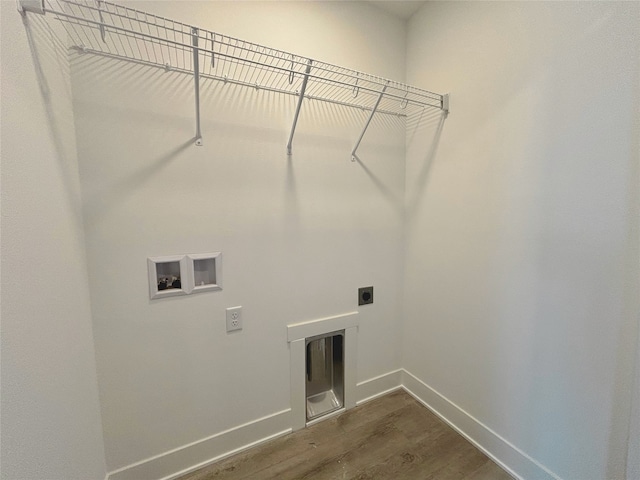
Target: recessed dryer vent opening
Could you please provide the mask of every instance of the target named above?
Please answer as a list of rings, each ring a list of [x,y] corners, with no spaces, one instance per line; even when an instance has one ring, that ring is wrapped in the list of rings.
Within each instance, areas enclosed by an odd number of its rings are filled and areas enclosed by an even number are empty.
[[[291,421],[293,431],[298,430],[356,406],[356,383],[359,315],[357,310],[329,317],[315,319],[287,325],[287,337],[290,353]]]
[[[306,349],[306,416],[308,422],[324,415],[340,409],[344,406],[344,331],[339,331],[305,339]]]

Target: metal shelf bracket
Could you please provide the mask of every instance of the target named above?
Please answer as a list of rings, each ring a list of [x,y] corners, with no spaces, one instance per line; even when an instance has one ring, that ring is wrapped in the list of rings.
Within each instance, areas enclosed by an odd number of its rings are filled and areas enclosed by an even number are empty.
[[[351,161],[354,162],[358,159],[356,153],[367,129],[375,114],[388,86],[388,82],[384,86],[378,97],[374,106],[373,107],[361,133],[356,143],[356,144],[351,153]]]
[[[305,93],[309,76],[311,72],[312,61],[313,60],[309,59],[303,79],[294,116],[292,127],[288,141],[287,146],[287,155],[292,155],[292,143],[298,119],[302,103]],[[292,79],[293,71],[292,69],[289,79]]]
[[[199,29],[195,27],[192,27],[193,53],[194,84],[195,88],[195,105],[196,125],[195,146],[203,146],[200,122],[200,102],[199,79],[200,74],[199,69],[199,50],[198,45]]]
[[[449,94],[446,94],[442,95],[441,109],[448,115],[449,111]]]
[[[27,12],[31,12],[40,14],[44,14],[45,12],[44,0],[18,0],[17,5],[18,3],[18,11],[23,15]]]

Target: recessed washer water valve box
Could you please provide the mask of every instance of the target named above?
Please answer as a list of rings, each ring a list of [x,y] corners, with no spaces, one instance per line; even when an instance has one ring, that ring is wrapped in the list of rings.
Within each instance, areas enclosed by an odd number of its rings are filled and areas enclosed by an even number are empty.
[[[364,305],[373,303],[373,285],[368,287],[362,287],[358,289],[358,305]]]
[[[193,293],[197,293],[207,291],[222,290],[222,256],[221,252],[212,252],[214,253],[194,254],[187,255],[189,261],[191,273],[191,278],[193,285]]]
[[[210,253],[148,257],[149,294],[151,299],[209,291],[222,290],[222,256],[221,252]]]
[[[149,257],[147,260],[149,283],[149,289],[150,299],[154,299],[172,296],[189,294],[191,290],[189,283],[184,281],[189,278],[186,274],[187,268],[187,259],[185,255],[172,255],[170,256]]]

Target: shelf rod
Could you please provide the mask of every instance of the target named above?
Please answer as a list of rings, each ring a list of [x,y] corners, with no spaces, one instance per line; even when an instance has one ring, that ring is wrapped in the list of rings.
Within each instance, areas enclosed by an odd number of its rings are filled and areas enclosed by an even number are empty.
[[[196,146],[203,146],[201,131],[200,120],[200,102],[199,79],[199,60],[198,37],[198,28],[192,26],[193,42],[193,59],[195,95],[196,130],[195,143]]]
[[[359,146],[369,125],[372,120],[381,101],[387,88],[388,84],[385,85],[380,93],[378,98],[372,110],[356,143],[356,144],[351,153],[351,161],[355,162],[357,158],[356,153]]]
[[[298,119],[301,108],[302,102],[304,98],[307,84],[311,70],[312,62],[309,58],[298,99],[296,110],[294,116],[292,127],[287,145],[287,154],[290,155],[292,154],[292,143]]]

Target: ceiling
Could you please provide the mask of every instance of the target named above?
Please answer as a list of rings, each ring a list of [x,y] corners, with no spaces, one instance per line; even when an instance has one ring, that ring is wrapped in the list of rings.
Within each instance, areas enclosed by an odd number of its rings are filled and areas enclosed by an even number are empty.
[[[368,0],[372,3],[382,9],[403,20],[407,20],[427,1],[423,0]]]

